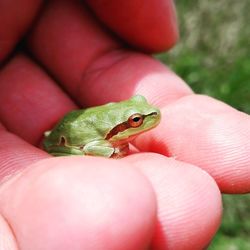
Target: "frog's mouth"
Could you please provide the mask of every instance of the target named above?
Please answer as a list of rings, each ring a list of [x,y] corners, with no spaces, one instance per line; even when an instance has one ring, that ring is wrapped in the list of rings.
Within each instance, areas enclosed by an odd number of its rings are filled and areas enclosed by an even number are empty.
[[[142,126],[140,126],[136,128],[132,127],[128,121],[121,123],[116,126],[111,130],[108,133],[105,138],[105,140],[111,140],[119,137],[119,135],[120,133],[121,137],[120,139],[126,141],[130,141],[132,140],[138,135],[157,126],[160,120],[160,113],[155,111],[145,115],[142,115],[143,121]],[[128,130],[134,130],[134,133],[130,133],[132,134],[124,137],[124,139],[122,135]],[[148,119],[146,118],[154,116],[155,116],[155,119],[148,120]]]

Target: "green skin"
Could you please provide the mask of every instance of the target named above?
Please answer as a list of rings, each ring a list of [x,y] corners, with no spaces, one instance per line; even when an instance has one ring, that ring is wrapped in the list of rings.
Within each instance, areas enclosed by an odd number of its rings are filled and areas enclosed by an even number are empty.
[[[51,154],[56,156],[73,155],[90,155],[117,158],[122,157],[128,153],[128,143],[138,135],[153,128],[159,124],[160,120],[160,110],[147,103],[145,97],[137,95],[128,100],[116,103],[110,103],[100,106],[70,112],[57,124],[53,130],[45,132],[44,149]],[[131,116],[136,114],[142,115],[142,123],[132,127],[130,121]]]

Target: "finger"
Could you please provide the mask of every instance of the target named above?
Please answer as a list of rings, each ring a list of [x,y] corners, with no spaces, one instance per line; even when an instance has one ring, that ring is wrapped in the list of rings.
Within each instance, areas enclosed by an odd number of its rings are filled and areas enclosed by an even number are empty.
[[[132,163],[142,171],[152,183],[157,198],[158,212],[158,221],[152,243],[152,249],[172,249],[179,250],[183,249],[187,250],[200,249],[204,249],[214,236],[220,224],[221,216],[221,195],[217,186],[214,181],[207,173],[192,165],[154,154],[138,154],[127,157],[123,161]]]
[[[11,229],[3,217],[0,214],[0,236],[1,234],[0,241],[0,250],[18,250],[17,244],[13,235]]]
[[[130,250],[146,249],[152,236],[155,220],[156,207],[154,194],[150,184],[143,175],[126,164],[118,161],[91,157],[61,157],[45,160],[33,165],[17,178],[0,190],[1,194],[0,208],[2,213],[11,227],[19,245],[19,249],[87,249],[105,249]]]
[[[50,1],[46,7],[31,35],[29,42],[29,46],[32,52],[63,85],[68,91],[73,96],[84,106],[102,104],[108,101],[115,101],[125,99],[136,93],[142,94],[148,97],[157,104],[163,105],[183,96],[192,93],[189,87],[179,78],[163,65],[149,56],[144,55],[127,51],[116,50],[122,46],[113,40],[92,16],[87,13],[83,6],[79,5],[74,1]]]
[[[71,1],[64,0],[62,1],[49,1],[35,27],[30,38],[30,46],[33,50],[34,54],[47,66],[56,77],[59,80],[64,83],[65,87],[72,94],[76,94],[78,91],[77,83],[81,80],[83,72],[95,58],[100,56],[112,49],[117,49],[120,45],[107,34],[102,29],[99,24],[84,7],[79,1],[75,0]]]
[[[9,54],[16,44],[28,29],[39,9],[41,5],[42,1],[40,0],[24,0],[18,1],[12,0],[10,1],[0,1],[0,31],[1,29],[0,36],[0,62],[4,60],[8,54]]]
[[[24,55],[17,55],[0,71],[0,85],[1,89],[0,96],[0,119],[8,130],[18,135],[27,141],[33,144],[38,145],[45,131],[49,129],[68,111],[77,107],[74,104],[46,73],[28,58]]]
[[[174,5],[173,1],[169,0],[156,1],[152,0],[142,2],[138,0],[120,1],[102,1],[90,0],[92,1],[87,1],[89,5],[98,17],[110,28],[129,43],[140,49],[143,49],[150,52],[159,52],[168,49],[174,45],[178,37],[177,24]]]
[[[160,125],[154,130],[146,136],[142,136],[135,142],[138,149],[149,151],[155,151],[198,166],[207,171],[216,181],[222,191],[228,193],[244,193],[250,191],[250,173],[249,169],[250,163],[250,119],[248,115],[237,111],[225,104],[208,97],[203,96],[191,95],[183,98],[162,110],[162,120]]]
[[[29,165],[42,159],[48,158],[50,156],[44,152],[36,147],[32,146],[15,135],[9,132],[2,128],[0,130],[0,143],[1,141],[0,150],[0,183],[8,179]]]

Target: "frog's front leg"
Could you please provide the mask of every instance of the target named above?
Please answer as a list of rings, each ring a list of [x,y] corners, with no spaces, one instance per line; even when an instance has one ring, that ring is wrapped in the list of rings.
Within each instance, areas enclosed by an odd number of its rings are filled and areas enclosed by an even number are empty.
[[[129,146],[128,143],[127,143],[120,145],[114,145],[109,142],[109,141],[104,140],[100,140],[98,141],[94,141],[87,144],[83,147],[84,154],[89,155],[102,156],[110,158],[121,158],[128,154],[129,150]]]
[[[88,143],[84,146],[82,150],[83,150],[84,154],[89,155],[97,156],[110,157],[115,153],[115,149],[111,143],[105,140],[100,140],[96,141],[93,141]]]

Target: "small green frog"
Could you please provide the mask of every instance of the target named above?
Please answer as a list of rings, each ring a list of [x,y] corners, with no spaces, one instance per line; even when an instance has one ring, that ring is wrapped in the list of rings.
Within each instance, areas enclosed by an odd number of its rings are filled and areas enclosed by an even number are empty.
[[[136,95],[131,98],[131,99],[115,103],[110,103],[103,105],[80,110],[73,111],[65,115],[65,117],[57,124],[53,130],[45,132],[44,148],[48,152],[55,156],[72,155],[90,155],[114,158],[120,158],[126,155],[129,150],[129,145],[128,143],[138,135],[153,128],[159,124],[160,120],[160,110],[148,103],[144,96]]]

